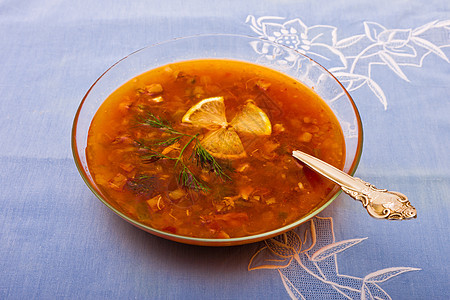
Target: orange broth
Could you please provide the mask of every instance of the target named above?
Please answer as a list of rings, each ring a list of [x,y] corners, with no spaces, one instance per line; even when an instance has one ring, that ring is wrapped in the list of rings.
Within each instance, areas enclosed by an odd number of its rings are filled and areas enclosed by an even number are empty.
[[[156,229],[185,236],[207,238],[234,238],[266,232],[292,223],[327,201],[334,185],[300,164],[291,156],[292,150],[303,150],[339,168],[343,168],[345,153],[344,137],[338,122],[331,110],[315,92],[292,78],[270,69],[249,63],[226,60],[195,60],[170,64],[144,73],[126,83],[109,96],[96,113],[89,130],[87,152],[88,167],[95,181],[111,205],[132,219]],[[249,98],[267,114],[272,127],[272,133],[266,137],[238,133],[248,156],[237,159],[216,159],[227,176],[217,176],[208,166],[197,165],[193,152],[194,144],[188,142],[196,133],[200,142],[209,129],[181,123],[182,116],[194,105],[204,98],[223,96],[228,123]],[[168,157],[177,158],[186,144],[181,160],[189,169],[190,173],[206,188],[197,189],[183,185],[179,177],[182,162],[165,158],[147,159],[154,153],[163,153]],[[143,123],[150,113],[162,122],[185,135],[172,145],[161,143],[170,139],[172,133],[165,128],[156,128]]]

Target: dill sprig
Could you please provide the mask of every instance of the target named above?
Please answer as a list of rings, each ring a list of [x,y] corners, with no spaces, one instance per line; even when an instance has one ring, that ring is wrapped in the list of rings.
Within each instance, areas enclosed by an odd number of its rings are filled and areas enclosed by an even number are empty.
[[[187,166],[183,163],[182,168],[179,174],[177,179],[179,185],[180,184],[188,188],[192,189],[196,191],[202,191],[206,192],[210,190],[210,188],[203,182],[198,179],[197,178]]]
[[[197,142],[194,149],[193,153],[195,161],[196,161],[198,166],[199,166],[203,169],[208,169],[223,180],[231,180],[231,178],[224,172],[223,168],[211,154],[198,142]]]
[[[152,153],[144,155],[141,156],[141,159],[143,159],[145,163],[152,163],[157,161],[161,159],[168,158],[166,159],[171,159],[173,158],[163,155],[160,153],[154,152],[156,153]]]
[[[150,112],[147,112],[145,117],[143,118],[139,118],[138,123],[144,125],[148,125],[155,128],[159,128],[167,130],[174,130],[168,121],[156,116]]]
[[[188,147],[193,144],[193,149],[189,160],[195,162],[201,168],[212,172],[222,180],[232,180],[225,172],[223,168],[217,161],[200,143],[198,138],[199,133],[193,135],[189,134],[183,133],[173,128],[169,122],[147,111],[146,117],[139,120],[139,124],[149,126],[163,130],[169,134],[168,138],[150,141],[135,141],[141,147],[151,152],[140,157],[147,163],[152,163],[162,159],[171,160],[175,162],[174,167],[179,168],[179,173],[177,177],[178,184],[187,188],[197,191],[202,191],[206,192],[210,189],[206,184],[195,176],[183,158],[183,156]],[[154,148],[167,147],[179,142],[183,138],[189,138],[180,151],[178,157],[170,157]]]
[[[163,139],[154,141],[153,145],[158,146],[162,146],[166,147],[174,144],[180,140],[183,136],[184,135],[176,135],[178,136],[171,137],[167,139]]]

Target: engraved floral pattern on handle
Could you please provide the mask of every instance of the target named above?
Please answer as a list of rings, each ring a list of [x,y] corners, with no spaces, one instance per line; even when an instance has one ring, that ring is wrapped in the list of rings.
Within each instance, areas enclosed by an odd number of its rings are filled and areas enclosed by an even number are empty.
[[[378,189],[374,186],[360,179],[361,178],[353,178],[363,184],[364,184],[365,188],[358,190],[343,186],[340,187],[343,191],[352,197],[362,202],[363,205],[371,216],[377,218],[382,218],[399,220],[415,218],[418,216],[415,208],[411,204],[407,197],[403,194],[398,192],[392,192],[385,189]]]
[[[292,154],[293,156],[323,176],[331,180],[339,185],[343,191],[355,199],[361,201],[364,207],[371,216],[380,219],[391,219],[402,220],[414,218],[417,216],[416,210],[411,204],[406,196],[398,192],[392,192],[385,189],[378,189],[374,186],[358,178],[352,176],[313,156],[298,150],[294,150]]]

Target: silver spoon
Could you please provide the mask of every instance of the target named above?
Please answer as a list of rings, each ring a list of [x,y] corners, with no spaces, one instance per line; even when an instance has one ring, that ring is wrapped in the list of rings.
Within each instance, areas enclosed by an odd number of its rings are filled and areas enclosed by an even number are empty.
[[[339,185],[343,191],[355,199],[361,201],[363,205],[371,216],[380,219],[395,219],[399,220],[416,218],[417,214],[416,210],[411,204],[406,196],[397,192],[393,192],[383,189],[378,189],[372,185],[358,178],[353,177],[323,161],[301,151],[296,150],[291,154],[296,158],[304,163],[312,169]]]

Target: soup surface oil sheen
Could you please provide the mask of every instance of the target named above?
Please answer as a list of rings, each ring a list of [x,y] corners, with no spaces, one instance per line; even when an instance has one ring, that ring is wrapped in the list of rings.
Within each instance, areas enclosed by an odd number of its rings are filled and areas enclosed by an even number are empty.
[[[235,238],[266,232],[289,224],[304,216],[328,200],[334,185],[300,164],[291,155],[293,150],[300,150],[313,155],[339,168],[344,165],[345,150],[343,134],[336,118],[329,107],[312,90],[290,77],[264,67],[242,62],[227,60],[193,60],[166,65],[140,75],[126,83],[109,96],[96,113],[89,130],[87,152],[88,165],[94,180],[110,204],[129,217],[155,229],[185,236],[205,238]]]

